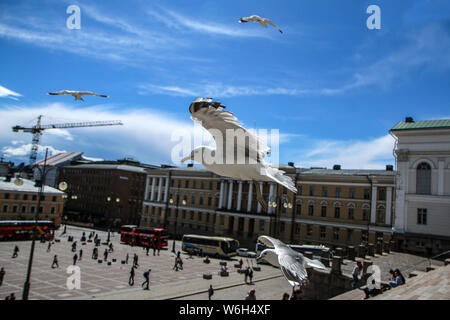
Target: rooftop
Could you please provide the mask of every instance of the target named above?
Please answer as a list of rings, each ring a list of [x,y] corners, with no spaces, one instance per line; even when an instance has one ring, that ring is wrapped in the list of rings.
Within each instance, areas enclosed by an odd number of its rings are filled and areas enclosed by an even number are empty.
[[[308,169],[299,173],[301,175],[329,175],[352,176],[368,176],[366,175],[375,176],[395,176],[397,172],[393,171],[382,170],[370,169],[367,170],[363,169],[341,169],[337,170],[331,169],[318,168],[316,169]]]
[[[76,169],[96,169],[119,170],[128,171],[147,174],[146,173],[148,172],[146,168],[138,167],[129,165],[115,164],[82,164],[78,165],[75,165],[65,166],[65,168]]]
[[[30,180],[24,179],[22,179],[23,183],[20,187],[14,184],[15,177],[10,180],[12,181],[7,182],[5,177],[0,177],[0,191],[22,192],[33,193],[38,193],[40,188],[35,186],[35,182]],[[50,194],[61,195],[65,193],[49,186],[44,186],[43,191],[44,194]]]
[[[392,131],[409,130],[417,130],[440,129],[450,129],[450,119],[438,120],[413,121],[411,118],[410,121],[399,122],[399,123],[394,126],[391,130]]]

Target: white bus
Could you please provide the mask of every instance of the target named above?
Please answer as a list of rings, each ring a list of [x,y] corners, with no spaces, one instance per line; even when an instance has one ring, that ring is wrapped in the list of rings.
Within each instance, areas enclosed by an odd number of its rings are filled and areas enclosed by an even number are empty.
[[[235,239],[231,238],[216,236],[207,236],[201,235],[185,234],[182,239],[182,250],[188,252],[192,250],[198,253],[201,250],[203,254],[211,256],[218,258],[229,258],[236,255],[236,250],[239,246],[239,242]]]

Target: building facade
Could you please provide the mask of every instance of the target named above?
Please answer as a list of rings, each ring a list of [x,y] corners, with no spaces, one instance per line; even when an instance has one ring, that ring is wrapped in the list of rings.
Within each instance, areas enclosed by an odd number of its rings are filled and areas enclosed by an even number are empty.
[[[60,224],[64,205],[64,193],[49,186],[44,186],[39,207],[38,206],[39,187],[35,186],[35,182],[22,178],[23,184],[19,186],[13,183],[15,178],[11,179],[4,177],[0,177],[0,220],[34,220],[37,212],[39,220],[50,220],[54,222],[58,225]]]
[[[450,120],[415,121],[411,118],[407,118],[404,122],[399,123],[391,129],[391,133],[397,139],[395,150],[397,171],[396,210],[396,218],[394,223],[396,238],[401,249],[412,252],[430,255],[435,255],[450,249]]]
[[[116,227],[122,224],[138,224],[140,220],[146,178],[148,169],[138,166],[117,163],[113,164],[109,163],[94,163],[90,164],[85,164],[66,166],[60,169],[59,178],[59,182],[63,181],[67,183],[68,187],[66,191],[67,195],[67,199],[64,216],[73,221],[82,222],[93,223],[100,226],[112,226]]]
[[[255,184],[251,182],[220,177],[200,167],[153,169],[147,177],[141,225],[167,227],[170,233],[178,235],[189,233],[232,236],[240,241],[243,246],[254,247],[257,236],[265,234],[276,237],[287,243],[299,243],[322,244],[334,246],[345,245],[357,245],[364,241],[375,243],[377,239],[391,240],[392,231],[394,188],[395,173],[391,170],[348,170],[302,169],[291,166],[280,167],[295,180],[299,191],[297,195],[288,190],[273,183],[264,182],[260,186],[264,199],[270,204],[265,211],[256,199]]]

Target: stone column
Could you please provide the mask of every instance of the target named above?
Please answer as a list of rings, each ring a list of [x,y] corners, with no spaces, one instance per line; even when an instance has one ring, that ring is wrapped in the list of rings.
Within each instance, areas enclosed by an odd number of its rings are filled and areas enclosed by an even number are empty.
[[[274,184],[270,184],[269,193],[268,203],[270,201],[271,201],[272,196],[273,198],[274,188]],[[273,213],[274,209],[273,207],[269,206],[268,209],[268,214]]]
[[[338,246],[335,250],[335,255],[342,257],[344,256],[343,248],[339,247]]]
[[[257,213],[261,213],[262,209],[262,207],[260,203],[259,202],[258,200],[257,211]],[[258,185],[260,189],[261,194],[261,196],[263,191],[263,187],[262,183],[258,183]]]
[[[247,182],[249,183],[248,199],[247,206],[247,212],[251,212],[252,203],[252,199],[253,183],[252,181]]]
[[[359,258],[363,258],[364,260],[366,252],[366,248],[365,246],[361,244],[361,245],[358,246],[358,256]]]
[[[147,174],[146,178],[145,189],[144,200],[147,201],[148,201],[149,197],[148,195],[149,183],[150,178]]]
[[[166,179],[165,189],[164,196],[164,200],[162,200],[166,203],[168,198],[169,188],[170,182],[168,176]]]
[[[355,261],[356,252],[355,251],[355,247],[353,246],[349,246],[347,247],[348,249],[348,259],[354,261]]]
[[[371,206],[371,211],[370,222],[371,224],[375,224],[376,222],[376,212],[377,194],[377,186],[373,186],[372,189]]]
[[[383,249],[383,243],[382,241],[378,241],[376,245],[376,254],[381,255],[382,255]]]
[[[159,178],[158,191],[157,198],[157,202],[160,202],[161,201],[162,189],[162,183],[163,179],[161,178]]]
[[[387,187],[387,192],[386,207],[386,211],[385,224],[390,225],[391,225],[391,218],[392,200],[392,187]]]
[[[390,242],[386,241],[383,243],[384,245],[383,251],[389,254],[390,252]]]
[[[154,176],[152,179],[151,194],[151,196],[150,201],[154,201],[155,191],[156,179]]]
[[[224,181],[221,181],[220,189],[219,202],[219,206],[218,206],[220,210],[223,206],[224,190]]]
[[[227,209],[230,210],[232,209],[232,205],[233,191],[233,180],[232,180],[230,181],[229,182],[229,187],[228,198],[228,202]]]
[[[341,274],[341,269],[342,257],[340,256],[333,256],[332,265],[332,273]]]
[[[369,243],[368,246],[368,255],[370,256],[374,256],[375,254],[375,245],[373,243]]]
[[[242,194],[242,181],[238,181],[238,193],[237,204],[236,211],[240,211],[241,210]]]
[[[442,195],[444,195],[444,169],[445,159],[443,158],[439,158],[438,161],[438,187],[437,194],[441,196]]]

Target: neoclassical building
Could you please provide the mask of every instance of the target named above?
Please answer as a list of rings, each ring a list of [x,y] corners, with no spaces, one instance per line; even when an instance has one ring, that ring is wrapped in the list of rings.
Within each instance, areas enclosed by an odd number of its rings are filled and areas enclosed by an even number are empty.
[[[296,168],[292,164],[279,167],[295,180],[298,190],[297,194],[271,183],[264,182],[260,187],[264,198],[271,204],[276,203],[278,207],[270,206],[265,211],[256,199],[255,185],[251,182],[220,177],[201,167],[165,168],[151,170],[147,175],[141,223],[144,226],[162,226],[168,228],[170,233],[179,235],[188,233],[231,236],[239,240],[243,246],[254,247],[257,236],[265,234],[276,237],[287,243],[296,243],[323,244],[333,246],[358,245],[362,242],[376,243],[377,239],[387,241],[392,239],[393,203],[395,191],[395,174],[391,165],[385,170],[342,170],[338,165],[333,169],[310,169]]]
[[[395,148],[397,172],[396,183],[396,212],[394,224],[396,238],[400,247],[408,251],[435,255],[450,249],[450,120],[415,121],[411,118],[406,118],[404,122],[400,122],[389,131],[397,139]]]

